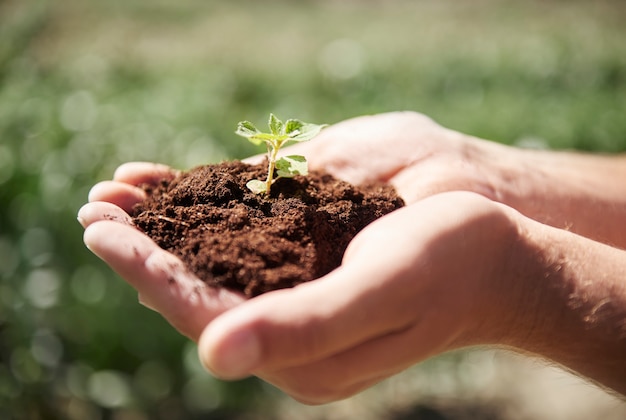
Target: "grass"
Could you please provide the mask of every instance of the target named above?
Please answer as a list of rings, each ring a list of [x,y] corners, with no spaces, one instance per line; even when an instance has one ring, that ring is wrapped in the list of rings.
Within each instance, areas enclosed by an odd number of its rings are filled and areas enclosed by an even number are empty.
[[[407,109],[425,112],[447,127],[504,143],[605,152],[626,151],[626,8],[620,1],[518,2],[477,1],[467,5],[449,1],[229,1],[32,1],[6,0],[0,4],[0,417],[13,418],[11,412],[39,418],[98,418],[99,413],[124,412],[151,416],[164,404],[179,415],[192,418],[200,413],[223,413],[241,405],[253,406],[272,392],[255,380],[231,385],[209,379],[182,355],[194,353],[187,342],[172,331],[158,316],[136,305],[136,295],[84,248],[75,215],[94,182],[110,177],[116,165],[129,160],[159,161],[181,168],[260,152],[233,135],[238,120],[263,121],[269,112],[331,123],[362,114]],[[101,390],[100,383],[122,384],[123,396],[108,395]],[[204,405],[194,396],[209,389],[213,399]]]

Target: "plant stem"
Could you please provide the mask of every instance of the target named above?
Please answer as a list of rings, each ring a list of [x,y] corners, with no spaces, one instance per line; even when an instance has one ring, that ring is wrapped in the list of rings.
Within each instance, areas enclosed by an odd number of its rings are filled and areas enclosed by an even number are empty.
[[[266,182],[266,188],[265,195],[269,196],[271,186],[273,182],[273,176],[275,168],[278,149],[280,148],[268,145],[268,159],[269,157],[268,172]]]

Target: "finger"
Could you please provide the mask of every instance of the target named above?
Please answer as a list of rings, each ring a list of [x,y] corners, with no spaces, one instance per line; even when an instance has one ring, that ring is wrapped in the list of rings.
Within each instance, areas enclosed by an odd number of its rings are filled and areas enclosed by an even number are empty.
[[[142,201],[146,198],[146,192],[140,188],[122,182],[112,181],[102,181],[93,186],[90,191],[88,198],[89,202],[93,202],[100,201],[113,203],[129,214],[132,212],[134,205]]]
[[[98,221],[106,220],[118,222],[129,226],[133,226],[132,218],[118,206],[108,202],[93,202],[84,205],[78,212],[78,219],[82,226],[85,228]]]
[[[389,181],[408,205],[436,194],[452,191],[471,191],[493,200],[497,200],[497,194],[494,187],[484,181],[483,171],[480,167],[469,162],[450,162],[436,158],[432,158],[427,161],[423,161],[418,165],[407,166],[392,176]]]
[[[111,221],[99,221],[88,226],[84,234],[84,241],[88,248],[107,263],[139,292],[146,305],[157,310],[179,331],[193,340],[197,340],[203,328],[215,317],[226,310],[244,301],[244,296],[227,290],[211,288],[189,272],[178,258],[162,249],[147,236],[132,227]]]
[[[325,277],[292,289],[282,290],[263,295],[217,319],[203,332],[200,342],[199,353],[204,365],[217,376],[227,379],[243,378],[256,369],[269,370],[280,369],[325,358],[377,336],[382,331],[403,330],[406,317],[401,312],[408,313],[407,302],[403,302],[401,296],[397,296],[395,307],[378,312],[354,310],[355,305],[364,308],[376,308],[381,305],[377,282],[353,282],[352,279],[363,279],[367,274],[358,267],[352,268],[341,268]]]
[[[287,377],[285,373],[281,372],[275,375],[256,375],[262,380],[273,385],[297,401],[307,405],[317,405],[331,403],[348,398],[388,378],[388,376],[380,377],[376,377],[347,386],[336,386],[336,383],[331,382],[327,382],[318,387],[318,383],[314,384],[306,376],[306,372],[299,371],[295,371]]]
[[[258,155],[251,156],[246,158],[241,161],[249,165],[258,165],[263,163],[264,159],[268,158],[266,154],[256,154]]]
[[[175,170],[166,165],[156,163],[144,162],[129,162],[119,166],[114,173],[113,180],[133,185],[138,185],[145,184],[156,185],[160,180],[167,179],[171,179],[177,175],[178,171]]]
[[[271,372],[260,371],[255,374],[279,388],[297,400],[309,404],[319,404],[333,402],[353,395],[384,379],[388,378],[427,358],[449,349],[450,345],[450,333],[439,327],[425,322],[418,321],[413,325],[400,331],[387,333],[342,352],[312,363]]]

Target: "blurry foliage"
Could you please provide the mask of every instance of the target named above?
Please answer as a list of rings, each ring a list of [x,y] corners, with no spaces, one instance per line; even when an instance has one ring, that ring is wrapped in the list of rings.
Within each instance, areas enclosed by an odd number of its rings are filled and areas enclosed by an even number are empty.
[[[621,2],[478,2],[472,7],[451,2],[215,1],[108,1],[21,2],[3,0],[0,9],[0,418],[48,418],[97,419],[125,413],[134,418],[194,418],[210,412],[213,418],[233,418],[238,411],[271,409],[264,400],[275,392],[255,379],[229,384],[212,379],[198,366],[193,345],[173,331],[158,315],[137,304],[136,294],[84,248],[75,216],[93,183],[110,177],[116,165],[129,160],[161,161],[181,168],[259,152],[233,137],[237,120],[261,120],[269,112],[330,123],[361,114],[407,109],[424,112],[450,128],[509,144],[614,152],[626,150],[626,79],[625,8]]]

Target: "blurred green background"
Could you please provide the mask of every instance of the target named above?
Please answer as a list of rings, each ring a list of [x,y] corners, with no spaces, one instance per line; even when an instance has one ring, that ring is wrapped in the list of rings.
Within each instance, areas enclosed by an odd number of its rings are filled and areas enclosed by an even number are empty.
[[[138,305],[135,293],[84,248],[76,214],[93,183],[110,177],[118,164],[132,160],[160,161],[181,168],[249,155],[258,151],[232,134],[239,119],[262,123],[269,113],[329,124],[357,115],[407,109],[423,112],[449,128],[507,144],[611,152],[626,151],[626,3],[619,1],[420,1],[346,0],[340,1],[90,0],[36,1],[0,0],[0,419],[110,419],[277,418],[287,411],[280,393],[255,379],[226,384],[211,378],[198,365],[194,346],[176,333],[156,314]],[[429,379],[420,392],[435,399],[453,386],[476,386],[471,373],[484,373],[475,354],[462,352],[424,363],[412,374]],[[323,412],[290,405],[294,418],[351,418],[348,408],[356,399]],[[391,398],[376,405],[373,418],[386,418],[407,401]],[[454,419],[476,418],[461,410]]]

